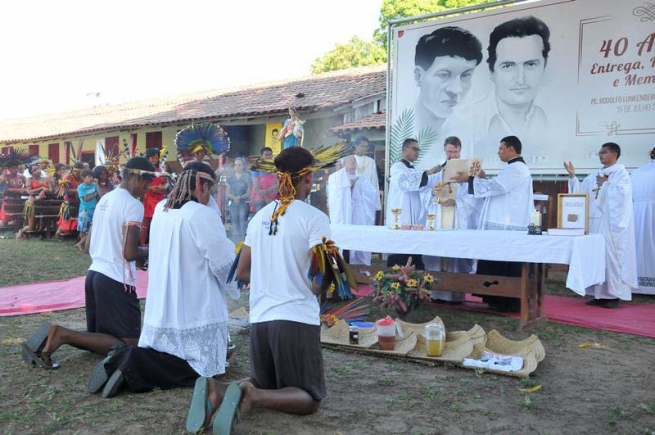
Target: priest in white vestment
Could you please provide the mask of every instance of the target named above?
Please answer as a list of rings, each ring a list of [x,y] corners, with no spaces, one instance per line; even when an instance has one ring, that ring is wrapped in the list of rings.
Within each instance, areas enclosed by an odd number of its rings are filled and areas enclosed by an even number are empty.
[[[466,174],[462,174],[453,180],[459,182],[468,181],[469,193],[480,199],[484,199],[480,218],[479,229],[486,230],[519,231],[527,233],[532,211],[534,210],[533,185],[531,174],[525,162],[521,156],[522,142],[515,136],[507,136],[501,140],[498,153],[500,160],[506,163],[501,169],[497,176],[491,179],[487,179],[484,171],[480,171],[476,177]],[[477,273],[483,275],[511,276],[518,277],[522,275],[521,263],[511,262],[484,261],[479,260],[477,267]],[[488,303],[490,307],[503,311],[520,311],[520,300],[516,298],[507,298],[495,296],[484,296],[483,300]]]
[[[457,184],[456,199],[440,202],[438,198],[442,185],[443,172],[439,172],[435,178],[436,183],[432,190],[431,195],[426,198],[425,206],[428,214],[435,214],[434,226],[437,230],[444,229],[442,222],[442,210],[451,208],[454,213],[453,224],[447,228],[458,229],[476,229],[479,217],[482,201],[469,194],[467,182]],[[437,257],[424,255],[423,260],[426,271],[442,271],[462,273],[471,273],[473,269],[473,260],[469,259]],[[458,137],[453,136],[446,138],[444,144],[444,152],[447,158],[444,168],[449,160],[461,158],[462,144]],[[432,300],[454,303],[463,302],[465,298],[465,293],[436,290],[432,290],[430,296]]]
[[[426,210],[422,200],[422,194],[429,192],[436,181],[436,174],[441,171],[442,167],[438,165],[423,172],[414,167],[414,162],[418,159],[420,147],[417,140],[409,138],[402,143],[402,159],[391,166],[390,171],[389,190],[387,196],[385,223],[389,228],[395,225],[395,217],[391,210],[400,209],[398,220],[399,225],[406,226],[424,225],[426,216]],[[399,264],[404,265],[407,256],[390,255],[388,262],[389,265]],[[414,263],[418,269],[422,269],[423,265],[419,255],[413,255]]]
[[[377,166],[374,159],[366,155],[369,150],[369,142],[368,138],[364,136],[359,136],[355,142],[355,151],[353,155],[356,161],[356,173],[358,177],[363,177],[367,178],[371,186],[375,187],[376,191],[375,202],[375,211],[381,211],[381,203],[379,191],[379,183]],[[345,162],[346,156],[337,163],[337,170],[339,170],[345,166]]]
[[[633,196],[633,207],[635,227],[638,284],[639,288],[632,293],[655,295],[655,147],[650,152],[650,162],[634,171],[631,176]]]
[[[345,157],[344,168],[338,170],[329,176],[327,189],[328,203],[330,222],[334,224],[359,225],[375,225],[375,213],[376,197],[379,198],[378,189],[372,185],[367,177],[358,173],[356,160],[354,155]],[[351,250],[349,254],[349,265],[361,264],[371,266],[371,253]]]
[[[632,189],[630,177],[624,166],[617,163],[621,150],[617,144],[610,142],[603,145],[598,153],[602,167],[597,171],[589,175],[581,182],[575,176],[575,169],[570,162],[563,164],[570,176],[568,185],[569,193],[587,193],[589,198],[589,233],[602,233],[606,242],[606,283],[586,288],[586,293],[595,297],[586,304],[608,308],[617,308],[619,299],[630,301],[632,291],[638,288],[634,223],[633,216]]]

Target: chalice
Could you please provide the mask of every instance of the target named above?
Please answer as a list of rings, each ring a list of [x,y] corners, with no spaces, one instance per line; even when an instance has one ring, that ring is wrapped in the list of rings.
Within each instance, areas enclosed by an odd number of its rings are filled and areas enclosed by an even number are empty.
[[[398,222],[399,215],[401,214],[401,209],[399,208],[394,208],[390,210],[394,216],[395,220],[394,225],[392,228],[392,229],[396,230],[401,228]]]
[[[428,214],[427,215],[427,219],[428,225],[427,230],[429,231],[433,231],[435,230],[434,225],[434,221],[436,217],[436,214],[432,213]]]

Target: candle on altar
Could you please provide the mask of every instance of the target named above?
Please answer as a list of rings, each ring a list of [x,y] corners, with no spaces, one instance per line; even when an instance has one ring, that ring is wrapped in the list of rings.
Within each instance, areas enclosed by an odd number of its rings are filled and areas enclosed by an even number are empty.
[[[533,224],[540,227],[541,225],[541,214],[539,211],[535,210],[534,209],[531,215],[531,224]]]

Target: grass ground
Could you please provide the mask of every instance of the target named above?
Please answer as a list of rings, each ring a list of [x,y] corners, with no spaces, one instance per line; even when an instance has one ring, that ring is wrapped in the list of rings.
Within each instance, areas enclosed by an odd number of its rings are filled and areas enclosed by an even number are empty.
[[[441,307],[423,306],[409,314],[408,321],[418,323],[440,316],[449,330],[467,330],[477,323],[487,331],[495,329],[508,338],[519,340],[536,333],[546,349],[546,358],[529,379],[525,380],[461,369],[452,365],[427,365],[324,348],[325,371],[329,394],[318,413],[305,417],[294,417],[267,411],[253,411],[237,427],[234,435],[249,434],[474,434],[655,434],[655,378],[651,361],[655,361],[655,341],[647,338],[588,329],[548,322],[527,333],[517,333],[518,319]],[[84,308],[50,313],[0,318],[0,434],[182,434],[191,390],[179,389],[141,394],[121,394],[112,400],[85,393],[87,376],[101,357],[65,345],[54,355],[63,365],[58,371],[47,371],[25,365],[20,360],[19,344],[43,321],[58,323],[77,329],[85,328]],[[35,240],[21,242],[0,239],[0,264],[12,269],[0,275],[0,286],[78,276],[85,274],[90,260],[73,247],[73,242],[54,242]],[[247,376],[249,369],[248,334],[233,332],[237,349],[223,380],[230,381]],[[550,274],[549,292],[562,293],[561,272]],[[388,314],[369,303],[371,320]],[[231,302],[231,309],[249,304],[245,293],[239,300]],[[579,343],[587,342],[602,343],[604,348],[578,348]],[[541,384],[541,389],[531,393],[518,390]]]

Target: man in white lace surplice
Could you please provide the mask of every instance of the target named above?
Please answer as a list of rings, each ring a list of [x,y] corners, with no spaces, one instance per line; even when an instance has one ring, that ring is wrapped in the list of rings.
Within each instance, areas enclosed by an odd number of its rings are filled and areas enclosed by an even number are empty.
[[[235,257],[233,243],[227,238],[219,213],[210,206],[211,191],[217,177],[212,168],[201,162],[190,162],[185,167],[169,197],[156,205],[150,231],[149,281],[144,320],[138,346],[114,347],[108,356],[96,366],[89,379],[87,390],[93,394],[103,387],[102,396],[106,398],[115,396],[123,385],[133,392],[146,392],[157,388],[164,389],[192,386],[200,376],[209,377],[225,373],[228,339],[227,319],[227,296],[237,299],[240,294],[235,283],[228,284],[226,280]]]
[[[140,347],[150,348],[182,358],[201,376],[212,376],[224,373],[228,338],[227,322],[228,318],[227,297],[238,298],[239,292],[235,283],[226,284],[226,278],[234,259],[234,245],[227,237],[219,215],[209,207],[200,202],[188,201],[178,209],[173,208],[164,210],[164,201],[157,206],[151,229],[152,234],[148,290],[142,333],[139,342]]]
[[[632,290],[638,288],[636,258],[635,236],[633,216],[632,189],[630,177],[624,165],[616,164],[621,152],[618,145],[610,142],[602,145],[599,155],[602,166],[598,171],[588,175],[581,183],[575,176],[575,169],[570,162],[563,164],[570,176],[568,185],[569,193],[587,193],[589,198],[589,233],[600,233],[606,238],[606,283],[586,288],[586,293],[595,297],[586,304],[608,308],[617,308],[619,299],[631,301]]]

